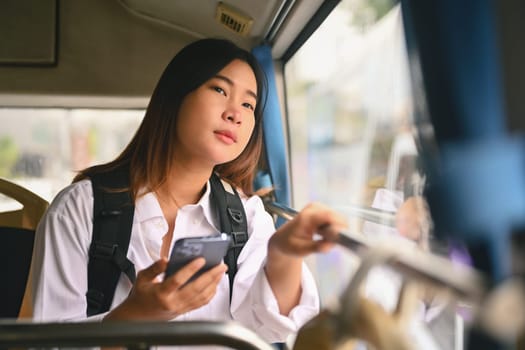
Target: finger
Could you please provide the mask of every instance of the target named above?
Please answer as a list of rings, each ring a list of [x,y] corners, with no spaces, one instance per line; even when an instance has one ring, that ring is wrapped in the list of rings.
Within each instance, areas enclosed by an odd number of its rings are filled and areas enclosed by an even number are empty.
[[[165,271],[165,270],[167,266],[167,261],[165,258],[161,258],[145,269],[140,271],[137,275],[137,280],[153,281],[158,275]]]
[[[332,241],[336,241],[337,238],[339,234],[342,230],[340,226],[336,226],[332,224],[325,224],[318,228],[316,233],[322,238],[320,240]]]
[[[227,264],[221,263],[209,270],[204,273],[200,276],[194,281],[186,286],[197,292],[205,289],[209,285],[215,285],[222,279],[224,275],[227,270]]]
[[[174,289],[179,288],[183,285],[196,273],[205,265],[205,258],[200,257],[193,260],[167,279],[165,280],[164,284],[164,288],[168,288],[170,290]]]
[[[185,295],[187,302],[184,307],[189,311],[200,307],[209,303],[211,299],[216,295],[217,287],[224,275],[225,270],[222,270],[221,272],[215,275],[209,275],[204,278],[204,274],[198,278],[202,278],[202,280],[198,282],[197,280],[185,286],[184,289],[188,289],[180,296]],[[203,286],[198,283],[203,281],[204,285]]]
[[[197,279],[186,284],[180,289],[177,292],[177,298],[184,301],[183,305],[179,303],[179,307],[182,312],[187,312],[207,304],[213,297],[216,293],[217,286],[223,278],[227,268],[225,264],[220,264],[201,275]]]
[[[224,263],[220,263],[208,271],[208,273],[210,273],[212,275],[222,276],[228,270],[228,266]]]
[[[303,212],[308,226],[314,231],[318,231],[322,227],[325,236],[330,237],[334,237],[337,232],[344,228],[348,227],[347,221],[345,217],[326,206],[318,203],[313,203],[304,208]],[[334,228],[330,230],[325,230],[328,228]]]
[[[188,301],[183,304],[182,306],[181,304],[180,313],[186,313],[201,307],[209,303],[214,296],[215,294],[215,290],[211,291],[209,291],[203,292],[198,294],[194,293],[190,296],[189,295],[190,300],[186,299]]]

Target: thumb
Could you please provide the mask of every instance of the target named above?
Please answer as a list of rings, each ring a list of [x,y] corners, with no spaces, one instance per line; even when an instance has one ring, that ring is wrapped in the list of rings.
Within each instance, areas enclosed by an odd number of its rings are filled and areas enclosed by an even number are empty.
[[[144,280],[152,281],[153,280],[160,274],[166,270],[167,265],[167,261],[165,258],[161,258],[155,262],[145,269],[140,271],[138,274],[137,279]]]

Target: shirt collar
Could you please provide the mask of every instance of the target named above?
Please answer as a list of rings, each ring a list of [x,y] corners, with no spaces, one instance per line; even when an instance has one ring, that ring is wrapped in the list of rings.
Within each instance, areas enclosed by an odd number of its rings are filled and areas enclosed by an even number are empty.
[[[137,199],[135,203],[135,215],[139,222],[141,222],[160,217],[164,218],[163,217],[163,213],[159,203],[154,193],[152,192],[148,192]]]
[[[220,226],[217,220],[216,210],[214,205],[212,205],[211,200],[211,192],[210,183],[209,180],[206,184],[206,188],[203,195],[197,204],[202,208],[205,219],[213,226],[219,231]]]
[[[135,207],[135,215],[138,221],[142,222],[159,217],[164,218],[162,210],[156,196],[153,192],[148,192],[141,196],[136,200]],[[206,188],[204,193],[195,205],[201,207],[205,218],[211,225],[218,229],[220,225],[216,221],[215,207],[211,203],[211,194],[210,183],[209,180],[206,184]]]

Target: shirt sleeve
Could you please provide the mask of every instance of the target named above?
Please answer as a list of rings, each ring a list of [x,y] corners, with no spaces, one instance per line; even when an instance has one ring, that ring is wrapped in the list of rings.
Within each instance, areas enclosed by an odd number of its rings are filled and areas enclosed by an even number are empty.
[[[92,211],[93,203],[91,183],[86,180],[69,186],[60,192],[53,201],[40,222],[36,231],[32,262],[33,320],[38,321],[63,321],[86,320],[86,303],[88,251],[92,235]],[[91,320],[100,319],[105,315],[101,314],[89,319]]]
[[[307,266],[303,262],[302,275],[302,293],[299,304],[293,308],[287,316],[280,314],[277,301],[272,291],[264,271],[266,260],[268,240],[275,231],[274,223],[270,215],[265,211],[262,201],[259,197],[255,196],[246,201],[245,208],[248,221],[248,229],[250,236],[238,259],[238,271],[235,278],[231,306],[232,317],[262,337],[269,342],[282,342],[292,333],[297,332],[301,326],[316,315],[319,311],[319,298],[315,281]]]

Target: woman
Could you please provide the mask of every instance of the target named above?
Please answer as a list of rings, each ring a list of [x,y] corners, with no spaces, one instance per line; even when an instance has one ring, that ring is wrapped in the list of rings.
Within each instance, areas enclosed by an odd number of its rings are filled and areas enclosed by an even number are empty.
[[[253,194],[252,181],[261,148],[261,119],[265,89],[265,79],[254,57],[248,52],[225,40],[205,39],[190,44],[178,53],[166,68],[152,96],[143,121],[130,143],[114,161],[83,170],[71,185],[66,188],[54,199],[37,230],[33,268],[34,320],[80,320],[86,318],[87,262],[93,222],[93,194],[90,179],[93,175],[125,170],[129,174],[131,194],[135,204],[135,213],[127,256],[139,272],[133,285],[123,276],[119,281],[110,311],[89,319],[121,320],[236,320],[256,332],[269,342],[282,341],[318,312],[318,297],[314,281],[302,259],[307,254],[328,249],[332,238],[313,239],[314,232],[324,224],[338,229],[345,224],[341,217],[319,204],[309,205],[294,219],[275,232],[271,216],[265,212],[261,199]],[[240,190],[247,218],[249,239],[240,253],[230,306],[228,277],[224,263],[219,265],[186,284],[189,279],[204,263],[202,258],[196,259],[167,279],[162,278],[173,243],[178,238],[216,234],[218,225],[211,211],[209,181],[212,171]]]

